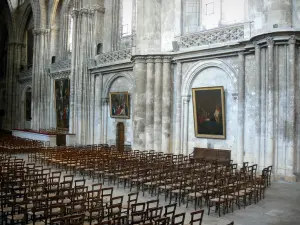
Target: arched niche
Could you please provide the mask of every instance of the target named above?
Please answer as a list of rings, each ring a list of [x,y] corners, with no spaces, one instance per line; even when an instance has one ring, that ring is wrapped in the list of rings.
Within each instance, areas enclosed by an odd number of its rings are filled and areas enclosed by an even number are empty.
[[[107,141],[105,141],[109,144],[116,144],[117,124],[121,122],[124,123],[125,137],[125,145],[131,145],[133,140],[132,123],[133,100],[133,97],[135,85],[134,80],[131,74],[127,72],[122,72],[124,73],[119,73],[110,75],[104,84],[103,92],[102,94],[103,98],[107,98],[109,101],[109,94],[112,92],[129,92],[130,115],[130,119],[115,118],[111,118],[110,113],[110,104],[108,100],[107,109],[102,111],[106,113],[107,122],[106,120],[106,131],[103,132],[106,134]]]
[[[227,149],[232,150],[232,157],[234,158],[236,154],[237,122],[238,103],[236,99],[237,85],[236,72],[232,67],[222,60],[210,60],[206,61],[200,61],[191,66],[183,80],[182,92],[183,116],[182,114],[183,122],[183,140],[182,145],[183,153],[188,154],[192,153],[194,147],[207,147],[219,149]],[[193,88],[208,87],[214,87],[217,86],[223,86],[225,93],[226,136],[226,140],[218,139],[197,138],[195,135],[194,124],[192,90]]]

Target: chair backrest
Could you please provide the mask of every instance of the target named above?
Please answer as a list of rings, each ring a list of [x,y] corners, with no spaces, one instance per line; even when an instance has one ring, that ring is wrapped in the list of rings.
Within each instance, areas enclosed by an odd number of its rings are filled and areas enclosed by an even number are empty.
[[[201,225],[202,223],[204,212],[204,210],[199,210],[197,211],[191,212],[191,219],[190,224],[193,225],[197,225],[195,224]]]
[[[163,217],[155,220],[155,225],[168,225],[170,221],[170,218],[168,217]]]
[[[164,217],[170,217],[172,218],[175,214],[177,204],[176,203],[172,203],[174,204],[165,205],[165,208]]]
[[[184,225],[185,217],[186,213],[179,213],[181,214],[177,214],[172,217],[172,225]]]

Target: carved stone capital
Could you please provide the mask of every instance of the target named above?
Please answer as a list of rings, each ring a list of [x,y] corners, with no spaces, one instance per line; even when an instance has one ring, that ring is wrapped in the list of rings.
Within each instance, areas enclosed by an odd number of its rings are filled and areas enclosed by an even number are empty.
[[[75,9],[73,9],[71,13],[72,18],[78,17],[79,13],[79,10]]]
[[[170,56],[163,56],[162,58],[164,63],[171,63],[172,57]]]
[[[154,57],[153,56],[149,56],[146,58],[146,62],[149,63],[154,63]]]
[[[109,98],[102,98],[102,103],[103,105],[107,105],[109,101]]]
[[[190,100],[190,96],[182,96],[182,99],[184,104],[188,104]]]
[[[274,45],[274,41],[273,37],[267,37],[266,39],[268,47],[269,46],[273,46]]]
[[[155,63],[162,63],[163,61],[162,57],[160,56],[155,56],[154,59]]]
[[[60,71],[62,72],[50,73],[49,72],[49,76],[53,79],[57,80],[59,79],[70,78],[70,71]]]
[[[94,5],[93,8],[94,11],[100,13],[104,14],[105,12],[105,8],[99,5]]]
[[[297,40],[297,37],[294,35],[292,35],[289,40],[288,43],[291,44],[296,44]]]
[[[133,62],[134,64],[139,63],[145,63],[147,58],[146,56],[136,56],[133,58]]]
[[[80,9],[80,10],[79,14],[82,15],[86,15],[90,12],[89,11],[87,8],[84,8]]]

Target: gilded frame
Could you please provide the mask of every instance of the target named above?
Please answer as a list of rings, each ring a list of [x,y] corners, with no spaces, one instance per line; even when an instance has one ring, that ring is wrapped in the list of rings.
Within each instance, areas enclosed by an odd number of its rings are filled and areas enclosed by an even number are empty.
[[[110,114],[111,118],[129,119],[130,117],[130,110],[129,93],[127,92],[110,92],[109,95],[110,110]]]
[[[214,87],[210,87],[192,88],[193,103],[194,123],[195,136],[199,138],[224,139],[226,139],[226,124],[225,105],[224,86],[218,86]]]

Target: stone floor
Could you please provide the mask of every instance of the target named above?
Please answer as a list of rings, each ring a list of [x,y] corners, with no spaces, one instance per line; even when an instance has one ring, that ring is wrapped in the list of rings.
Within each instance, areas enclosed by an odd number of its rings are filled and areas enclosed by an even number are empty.
[[[205,208],[205,215],[202,225],[225,225],[233,221],[238,225],[300,225],[300,209],[299,205],[300,199],[300,183],[292,183],[274,182],[266,191],[265,199],[261,200],[257,204],[253,204],[239,210],[236,206],[234,212],[223,215],[220,217],[212,211],[208,217],[207,212],[207,208]],[[177,208],[176,213],[186,212],[186,222],[188,223],[190,219],[190,212],[194,211],[192,204],[191,203],[187,209],[185,204]],[[115,185],[114,192],[114,196],[124,195],[124,202],[128,200],[126,197],[130,192],[128,188],[125,189],[122,187],[117,188]],[[139,198],[139,202],[144,202],[152,199],[156,199],[156,197],[151,197],[147,192],[144,197],[140,192]],[[164,201],[164,196],[160,196],[160,204],[163,206],[169,203]],[[87,186],[97,182],[98,181],[93,182],[92,180],[85,177]],[[27,160],[27,155],[18,155],[18,157]],[[83,178],[77,174],[74,180]],[[135,188],[131,191],[134,192]]]

